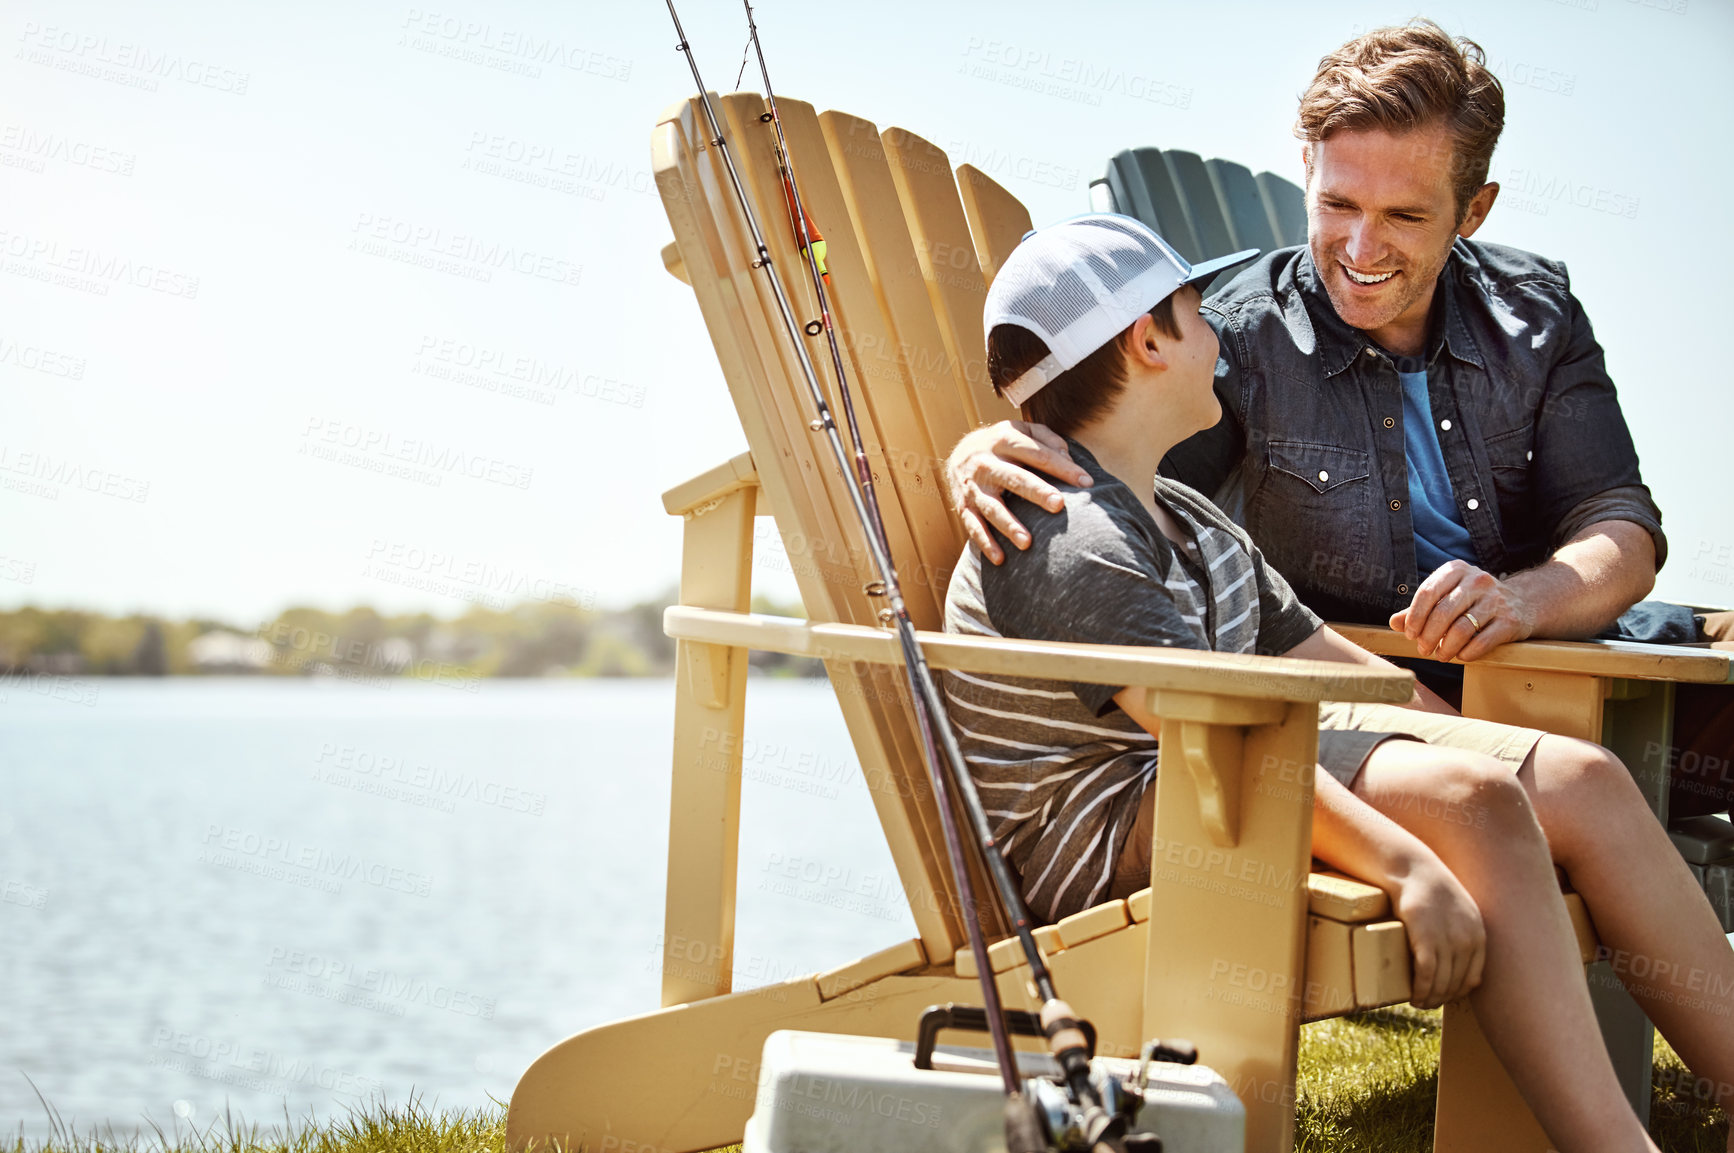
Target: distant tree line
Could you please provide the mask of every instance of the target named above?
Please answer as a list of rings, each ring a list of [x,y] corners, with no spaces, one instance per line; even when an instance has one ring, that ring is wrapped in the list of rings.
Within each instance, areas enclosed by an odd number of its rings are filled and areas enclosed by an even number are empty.
[[[624,608],[599,610],[559,603],[527,602],[504,610],[477,606],[449,619],[426,613],[389,616],[365,605],[338,612],[306,607],[290,608],[254,628],[206,618],[175,620],[144,614],[117,617],[81,610],[28,607],[0,612],[0,672],[80,676],[248,675],[271,676],[323,675],[502,677],[654,677],[672,675],[676,644],[662,633],[662,612],[674,598],[668,594]],[[769,675],[823,676],[817,660],[754,652],[751,665]],[[755,611],[803,617],[801,608],[755,600]]]

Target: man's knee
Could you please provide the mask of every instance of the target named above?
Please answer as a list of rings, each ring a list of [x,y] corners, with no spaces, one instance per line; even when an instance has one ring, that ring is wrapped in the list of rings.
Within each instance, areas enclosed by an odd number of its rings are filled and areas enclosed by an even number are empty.
[[[1642,797],[1631,774],[1620,758],[1603,746],[1585,740],[1548,735],[1538,742],[1534,755],[1537,786],[1543,793],[1558,794],[1598,806],[1644,805]]]
[[[1549,735],[1538,744],[1534,754],[1537,804],[1556,861],[1568,865],[1585,853],[1604,855],[1612,838],[1637,829],[1652,817],[1642,794],[1623,762],[1606,748],[1586,741]]]

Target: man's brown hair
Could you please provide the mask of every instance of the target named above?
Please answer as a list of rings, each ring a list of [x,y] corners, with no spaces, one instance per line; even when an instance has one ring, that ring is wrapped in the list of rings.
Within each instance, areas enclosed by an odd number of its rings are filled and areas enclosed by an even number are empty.
[[[1127,328],[1032,395],[1022,408],[1023,419],[1045,425],[1061,436],[1069,436],[1104,412],[1121,393],[1127,380],[1124,346]],[[999,324],[990,331],[987,344],[989,377],[996,394],[1003,395],[1003,390],[1050,354],[1050,348],[1034,332],[1015,324]],[[1173,293],[1150,310],[1155,329],[1174,340],[1183,339],[1173,311]]]
[[[1486,181],[1491,158],[1504,124],[1505,106],[1502,84],[1487,68],[1482,47],[1467,38],[1453,38],[1431,20],[1418,18],[1405,25],[1374,29],[1322,58],[1313,81],[1301,98],[1294,133],[1307,142],[1323,141],[1337,131],[1378,128],[1395,134],[1442,121],[1453,137],[1452,178],[1458,218],[1462,218],[1473,195]]]

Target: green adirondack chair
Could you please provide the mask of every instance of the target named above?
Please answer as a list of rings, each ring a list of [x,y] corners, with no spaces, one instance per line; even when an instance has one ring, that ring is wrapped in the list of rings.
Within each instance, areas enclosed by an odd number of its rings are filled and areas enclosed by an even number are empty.
[[[1187,259],[1196,262],[1213,255],[1250,248],[1265,251],[1306,242],[1306,218],[1303,189],[1269,171],[1255,175],[1244,165],[1221,159],[1202,160],[1196,153],[1147,147],[1123,151],[1110,160],[1106,175],[1089,186],[1093,209],[1132,215],[1153,227]],[[1221,287],[1221,277],[1210,287]]]

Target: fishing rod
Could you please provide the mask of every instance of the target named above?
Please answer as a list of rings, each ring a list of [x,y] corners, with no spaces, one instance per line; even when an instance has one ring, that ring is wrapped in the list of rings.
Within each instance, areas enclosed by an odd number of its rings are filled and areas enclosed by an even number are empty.
[[[861,445],[852,402],[840,371],[839,391],[857,451],[852,462],[823,392],[781,280],[726,141],[721,124],[672,1],[665,0],[680,41],[677,48],[686,55],[704,109],[713,147],[719,152],[744,215],[757,253],[756,266],[765,270],[786,330],[790,334],[817,416],[810,427],[825,433],[845,477],[853,476],[856,483],[845,485],[864,530],[880,580],[869,587],[869,594],[885,596],[890,616],[903,623],[899,630],[906,667],[913,651],[915,662],[925,671],[889,556],[868,463]],[[925,693],[933,691],[929,674],[927,687],[914,686],[918,725],[934,782],[948,856],[958,886],[963,921],[982,981],[984,999],[998,1065],[1008,1095],[1019,1094],[1021,1084],[977,917],[973,886],[963,859],[962,843],[955,822],[945,775],[936,771],[938,763]],[[807,228],[797,227],[796,238],[808,257],[836,370],[842,366],[821,274],[814,259],[812,235]],[[777,127],[780,175],[797,221],[806,222],[772,102],[771,120]]]
[[[934,717],[937,694],[909,620],[894,566],[868,460],[861,437],[831,314],[824,273],[815,250],[815,230],[806,214],[790,157],[751,4],[743,0],[751,44],[759,63],[771,123],[775,131],[779,172],[797,243],[805,256],[838,386],[838,393],[853,450],[856,484],[850,488],[881,580],[867,594],[883,596],[897,629],[916,704],[915,713],[925,759],[933,778],[949,859],[958,888],[967,937],[976,962],[992,1044],[1008,1096],[1019,1094],[1021,1085],[1000,998],[979,923],[972,879],[969,873],[935,739]],[[846,450],[811,368],[807,372],[810,390],[840,463],[846,463]],[[803,366],[811,365],[802,348]],[[945,736],[955,741],[946,725]],[[962,763],[960,751],[954,764]]]
[[[974,831],[981,858],[1022,946],[1042,1008],[1039,1023],[1065,1079],[1068,1099],[1077,1112],[1070,1126],[1086,1148],[1123,1149],[1130,1110],[1122,1106],[1109,1111],[1089,1074],[1090,1043],[1069,1005],[1060,999],[1034,937],[1031,917],[994,837],[909,618],[894,567],[835,332],[817,246],[820,239],[802,203],[750,1],[744,0],[751,44],[757,53],[769,110],[762,118],[775,128],[779,169],[796,241],[806,259],[854,452],[852,461],[801,336],[803,329],[797,322],[672,0],[665,0],[699,93],[713,147],[720,153],[756,248],[755,266],[764,269],[817,414],[809,427],[824,434],[845,477],[855,474],[846,487],[880,579],[866,585],[867,594],[887,601],[879,619],[896,627],[928,770],[934,785],[950,867],[958,888],[964,924],[981,982],[985,1012],[1008,1101],[1008,1137],[1024,1148],[1046,1148],[1034,1107],[1023,1095],[1002,1006],[977,917],[974,891],[953,810],[950,786],[954,784]]]

